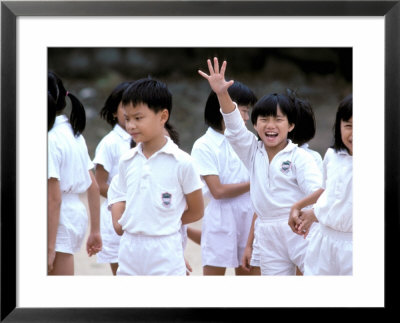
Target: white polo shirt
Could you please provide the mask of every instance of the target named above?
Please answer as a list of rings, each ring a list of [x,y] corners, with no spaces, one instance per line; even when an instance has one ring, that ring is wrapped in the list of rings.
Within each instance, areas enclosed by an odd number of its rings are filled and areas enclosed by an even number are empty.
[[[342,232],[352,232],[352,223],[353,191],[352,182],[353,178],[352,174],[353,169],[352,156],[345,150],[341,150],[336,153],[334,149],[329,148],[324,156],[323,165],[323,187],[325,190],[314,206],[314,212],[320,224]]]
[[[321,188],[322,182],[322,175],[313,157],[309,153],[304,150],[299,148],[289,140],[287,146],[275,156],[270,164],[263,142],[258,140],[246,127],[237,107],[232,113],[225,114],[221,111],[226,126],[225,135],[228,139],[232,147],[249,171],[250,175],[250,193],[254,208],[261,221],[266,219],[277,218],[284,218],[289,216],[290,209],[294,203]]]
[[[120,126],[117,123],[110,132],[105,136],[102,139],[99,143],[96,148],[95,155],[93,162],[95,165],[99,164],[103,166],[104,168],[109,174],[107,181],[107,184],[110,184],[112,179],[118,172],[118,168],[119,160],[122,154],[130,149],[131,136]]]
[[[73,193],[77,194],[85,192],[92,183],[88,170],[92,169],[93,165],[89,156],[85,140],[82,135],[75,137],[70,123],[66,115],[61,115],[56,117],[53,127],[48,133],[48,178],[57,178],[60,182],[60,189],[62,193]]]
[[[321,155],[316,151],[309,148],[309,144],[307,143],[304,144],[298,147],[303,149],[312,155],[314,159],[322,173],[323,169],[323,161]]]
[[[233,149],[224,135],[209,127],[204,135],[195,141],[190,155],[194,158],[195,165],[201,176],[211,175],[215,175],[219,176],[221,184],[226,184],[243,183],[249,181],[249,175],[247,170]],[[203,194],[210,198],[209,190],[207,185],[203,185]]]
[[[118,188],[127,198],[125,211],[119,221],[123,230],[131,234],[152,235],[156,236],[169,235],[178,232],[181,227],[181,218],[186,206],[185,195],[202,188],[202,184],[199,174],[195,169],[192,157],[180,149],[170,138],[166,137],[167,143],[148,159],[143,154],[141,144],[124,154],[120,159],[118,179]]]

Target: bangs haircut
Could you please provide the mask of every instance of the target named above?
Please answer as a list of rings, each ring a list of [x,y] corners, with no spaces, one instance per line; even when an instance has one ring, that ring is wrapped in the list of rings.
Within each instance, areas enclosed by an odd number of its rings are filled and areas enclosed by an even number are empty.
[[[115,87],[109,96],[106,100],[100,112],[100,117],[113,127],[117,124],[117,121],[114,115],[117,111],[120,103],[121,102],[123,93],[128,87],[132,82],[123,82],[121,83]]]
[[[156,113],[163,110],[163,109],[167,109],[170,115],[172,107],[172,96],[165,83],[160,81],[148,78],[144,78],[133,82],[124,92],[122,96],[122,104],[127,105],[131,103],[135,106],[142,103],[147,105],[148,107]]]
[[[209,126],[215,130],[223,131],[222,123],[223,118],[220,112],[220,105],[217,96],[214,91],[211,91],[207,99],[205,107],[204,116],[205,123]],[[257,98],[251,89],[245,85],[237,81],[236,81],[228,88],[228,92],[232,100],[241,106],[247,106],[251,107],[257,102]]]
[[[253,125],[255,125],[259,116],[265,117],[270,116],[277,117],[277,112],[278,106],[283,114],[287,117],[289,124],[296,124],[296,111],[293,105],[292,101],[287,95],[274,93],[274,94],[265,95],[256,103],[252,111],[251,116],[251,120]]]
[[[341,150],[345,150],[348,151],[347,147],[344,144],[341,137],[341,121],[348,121],[351,117],[352,119],[352,94],[350,94],[342,100],[339,104],[336,116],[334,127],[334,143],[332,147],[336,152]]]

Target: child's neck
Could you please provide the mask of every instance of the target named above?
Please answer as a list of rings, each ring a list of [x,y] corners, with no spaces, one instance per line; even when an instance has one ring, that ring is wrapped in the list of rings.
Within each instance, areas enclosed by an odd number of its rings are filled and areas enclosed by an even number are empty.
[[[283,144],[276,147],[267,147],[265,144],[264,147],[267,153],[270,164],[271,162],[276,155],[281,151],[288,145],[288,141],[287,141],[283,143]]]
[[[155,153],[158,151],[166,144],[167,140],[165,136],[163,135],[152,139],[146,142],[142,142],[142,151],[145,157],[148,159]]]

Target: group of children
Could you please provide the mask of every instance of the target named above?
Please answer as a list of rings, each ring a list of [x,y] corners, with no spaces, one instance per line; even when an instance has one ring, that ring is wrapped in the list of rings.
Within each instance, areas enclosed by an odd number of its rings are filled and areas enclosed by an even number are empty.
[[[73,255],[80,247],[86,231],[87,214],[78,194],[87,191],[91,223],[87,247],[88,256],[97,254],[97,262],[110,263],[113,275],[188,275],[191,269],[183,255],[188,237],[201,245],[201,256],[204,275],[224,275],[227,268],[234,268],[237,275],[352,275],[352,96],[348,96],[339,104],[334,129],[334,143],[323,159],[318,153],[309,149],[307,143],[315,136],[315,118],[309,102],[298,97],[292,92],[266,95],[258,100],[252,90],[240,82],[225,80],[226,61],[220,67],[217,59],[207,61],[209,73],[199,72],[209,83],[211,91],[205,106],[204,118],[208,128],[205,134],[196,140],[190,155],[179,148],[179,134],[169,122],[172,106],[172,96],[165,83],[149,78],[121,83],[112,91],[100,113],[113,129],[97,145],[94,160],[90,160],[82,132],[85,127],[85,112],[78,99],[64,89],[61,79],[49,71],[48,96],[49,136],[48,143],[48,275],[73,275]],[[72,108],[69,120],[63,113],[66,97],[70,97]],[[202,219],[202,231],[191,228],[189,224]],[[250,118],[257,135],[246,128],[246,123]],[[100,194],[105,200],[100,209]]]

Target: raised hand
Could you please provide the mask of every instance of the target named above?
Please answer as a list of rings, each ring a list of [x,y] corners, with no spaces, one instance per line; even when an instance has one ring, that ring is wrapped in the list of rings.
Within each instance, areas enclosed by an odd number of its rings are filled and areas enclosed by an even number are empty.
[[[214,61],[214,67],[212,64],[210,59],[207,60],[210,76],[199,69],[198,72],[201,76],[208,80],[211,88],[217,95],[227,92],[227,90],[234,82],[233,80],[229,81],[225,81],[225,74],[227,63],[226,61],[223,61],[221,68],[219,68],[219,63],[217,58],[215,56]]]

